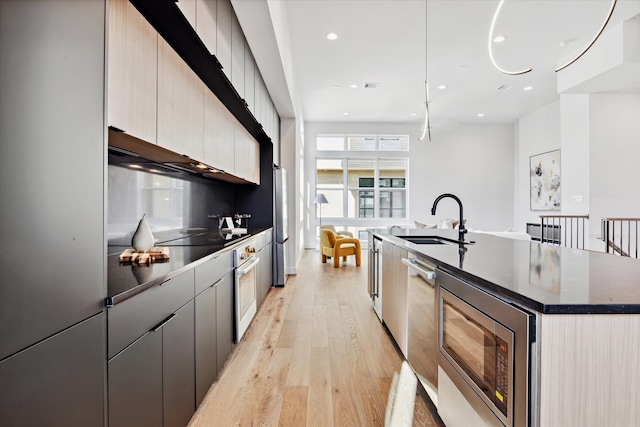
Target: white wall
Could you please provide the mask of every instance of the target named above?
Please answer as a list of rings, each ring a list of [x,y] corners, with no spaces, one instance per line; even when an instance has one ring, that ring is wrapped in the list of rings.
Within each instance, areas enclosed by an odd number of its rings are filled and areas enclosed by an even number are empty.
[[[520,118],[518,123],[517,148],[517,157],[514,157],[515,181],[515,189],[514,200],[515,204],[514,227],[519,231],[526,231],[526,222],[540,223],[539,215],[548,212],[530,211],[530,183],[529,168],[530,156],[555,150],[561,148],[560,105],[558,101],[530,113]],[[561,197],[563,193],[565,166],[566,160],[561,151]]]
[[[388,220],[367,221],[367,227],[412,224],[414,220],[426,223],[435,223],[439,219],[459,217],[458,206],[453,200],[444,200],[439,204],[436,217],[431,216],[430,212],[434,199],[442,193],[453,193],[461,198],[469,227],[476,229],[501,231],[514,226],[513,218],[514,192],[513,182],[514,134],[512,125],[460,125],[432,133],[432,141],[418,141],[420,124],[384,123],[330,123],[306,122],[305,127],[305,182],[307,202],[310,194],[314,195],[315,181],[316,135],[321,134],[410,134],[409,171],[408,221]],[[314,205],[306,203],[305,244],[309,249],[315,247],[316,241],[315,233],[310,232],[316,222]],[[362,224],[363,220],[345,220],[344,224],[356,222]]]
[[[601,251],[604,244],[596,239],[600,233],[600,218],[609,216],[640,217],[640,94],[562,94],[560,100],[520,118],[518,125],[518,144],[516,150],[515,220],[518,229],[523,230],[526,222],[539,222],[539,215],[552,213],[581,215],[589,213],[590,217],[586,231],[590,236],[586,247]],[[561,148],[561,212],[548,212],[529,210],[529,156]]]
[[[589,166],[590,174],[590,198],[591,236],[599,235],[599,222],[602,217],[640,217],[640,94],[599,94],[590,96],[589,110],[590,120]],[[600,242],[601,247],[596,249],[602,250],[604,243]]]
[[[410,218],[427,223],[435,223],[438,219],[459,217],[458,206],[453,200],[443,200],[438,204],[436,216],[432,216],[430,211],[435,198],[442,193],[453,193],[460,198],[464,206],[464,215],[467,220],[467,226],[473,229],[489,231],[503,231],[513,227],[513,160],[514,156],[513,125],[459,125],[438,131],[436,128],[432,133],[432,142],[414,142],[411,148],[411,199]]]

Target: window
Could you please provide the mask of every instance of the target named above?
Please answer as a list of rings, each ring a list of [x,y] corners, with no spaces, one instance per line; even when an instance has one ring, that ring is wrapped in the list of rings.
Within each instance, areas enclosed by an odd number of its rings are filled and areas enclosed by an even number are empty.
[[[317,151],[347,151],[354,152],[371,151],[404,152],[409,151],[409,139],[408,135],[402,135],[396,136],[390,135],[386,136],[368,135],[318,135],[316,139],[317,147]]]
[[[408,148],[408,136],[393,136],[332,135],[318,137],[318,156],[316,160],[316,193],[324,193],[329,203],[322,207],[322,218],[366,219],[392,218],[407,219],[407,180],[408,158],[406,157]]]

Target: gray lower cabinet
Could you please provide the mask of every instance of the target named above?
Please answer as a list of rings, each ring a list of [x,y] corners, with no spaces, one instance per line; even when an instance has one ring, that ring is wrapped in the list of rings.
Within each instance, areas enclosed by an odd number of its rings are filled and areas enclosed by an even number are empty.
[[[109,427],[139,426],[154,427],[162,427],[162,346],[162,331],[149,331],[108,362],[109,402]]]
[[[259,278],[257,286],[258,300],[259,303],[263,301],[272,285],[273,278],[272,269],[272,249],[271,242],[269,242],[261,249],[259,254],[260,260],[259,266],[260,270]]]
[[[234,324],[233,309],[234,305],[233,294],[233,284],[232,275],[228,274],[216,287],[216,334],[217,356],[217,372],[221,370],[234,348]]]
[[[195,343],[196,401],[196,407],[201,403],[208,390],[215,380],[218,371],[217,366],[216,305],[216,292],[215,285],[212,285],[195,298]]]
[[[200,404],[233,349],[232,286],[232,275],[228,273],[196,297],[195,302],[195,337],[196,407]]]
[[[106,333],[105,313],[100,313],[82,322],[0,362],[0,424],[8,426],[100,426],[104,424],[104,409]]]
[[[192,300],[110,360],[108,365],[109,389],[109,427],[129,426],[186,426],[195,410],[194,335],[194,304]]]
[[[194,336],[194,302],[193,300],[176,312],[175,316],[162,326],[163,388],[163,401],[164,427],[183,427],[187,425],[195,410],[195,382],[194,361],[195,357]]]

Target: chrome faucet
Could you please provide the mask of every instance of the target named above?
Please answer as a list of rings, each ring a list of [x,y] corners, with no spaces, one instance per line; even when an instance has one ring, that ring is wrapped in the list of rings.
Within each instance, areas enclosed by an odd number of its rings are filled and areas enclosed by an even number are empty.
[[[435,215],[437,206],[441,199],[446,198],[452,198],[458,203],[459,207],[460,216],[459,227],[459,241],[464,243],[464,235],[467,231],[464,224],[463,207],[462,203],[458,197],[454,195],[449,193],[445,193],[437,197],[433,204],[431,211],[431,215]]]

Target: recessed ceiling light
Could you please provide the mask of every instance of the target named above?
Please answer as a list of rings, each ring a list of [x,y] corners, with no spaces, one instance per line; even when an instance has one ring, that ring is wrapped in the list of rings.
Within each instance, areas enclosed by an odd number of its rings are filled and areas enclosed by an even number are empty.
[[[506,40],[507,37],[503,35],[498,35],[500,36],[496,36],[493,40],[494,43],[500,43]]]
[[[462,69],[464,70],[469,68],[469,66],[467,65],[460,65],[459,64],[458,69]]]
[[[329,32],[331,33],[326,34],[326,38],[330,40],[335,40],[339,38],[338,34],[334,32]]]
[[[483,113],[479,113],[478,112],[477,117],[483,117],[486,115]]]
[[[416,116],[418,114],[414,113],[409,114],[412,116]]]
[[[339,85],[334,85],[332,86],[334,89],[338,89],[342,87]]]
[[[343,114],[344,116],[348,116],[350,114],[348,112],[344,112]]]
[[[531,86],[527,86],[522,89],[525,91],[529,91],[533,89],[533,87]]]
[[[358,88],[358,85],[356,84],[352,84],[348,87],[353,88]]]
[[[129,165],[130,168],[138,169],[142,169],[142,166],[135,164]]]
[[[443,84],[436,87],[440,90],[443,90],[447,88],[447,86]]]

